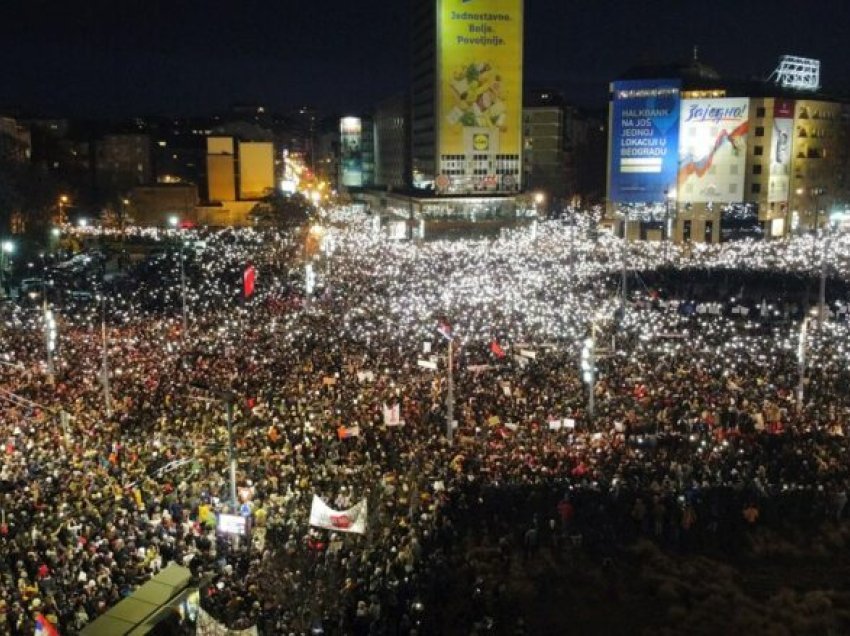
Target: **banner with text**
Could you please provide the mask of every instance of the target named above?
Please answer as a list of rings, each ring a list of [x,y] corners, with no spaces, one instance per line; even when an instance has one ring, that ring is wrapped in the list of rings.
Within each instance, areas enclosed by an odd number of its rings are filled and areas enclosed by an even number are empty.
[[[438,153],[442,156],[464,156],[468,161],[479,155],[498,157],[508,155],[520,158],[522,139],[523,0],[439,0],[437,8],[438,52]]]
[[[770,154],[770,170],[768,186],[768,201],[773,203],[778,202],[786,203],[789,199],[792,143],[794,108],[794,100],[776,98],[774,105],[774,121],[771,139]]]
[[[733,203],[743,201],[747,143],[749,98],[724,98],[720,99],[686,99],[681,102],[681,123],[679,139],[679,153],[678,201],[682,203]]]
[[[319,497],[314,494],[312,502],[309,523],[309,525],[341,532],[364,534],[366,530],[367,512],[367,503],[365,499],[347,510],[338,511],[331,508]]]
[[[664,201],[667,193],[675,188],[678,152],[679,114],[679,80],[655,80],[618,81],[613,83],[610,165],[610,199],[617,203],[660,203]]]

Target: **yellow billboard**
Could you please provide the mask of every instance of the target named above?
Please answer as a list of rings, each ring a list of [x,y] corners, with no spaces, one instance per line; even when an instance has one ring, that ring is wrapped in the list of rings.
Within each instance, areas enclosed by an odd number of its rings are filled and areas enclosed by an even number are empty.
[[[438,37],[438,165],[444,164],[447,155],[497,154],[519,156],[521,152],[523,22],[523,0],[439,0],[437,9]]]

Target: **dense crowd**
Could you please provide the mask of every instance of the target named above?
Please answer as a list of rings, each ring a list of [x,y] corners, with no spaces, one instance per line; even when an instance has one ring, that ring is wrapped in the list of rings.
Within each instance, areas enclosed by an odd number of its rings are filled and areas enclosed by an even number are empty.
[[[843,518],[847,499],[847,324],[839,319],[801,331],[801,323],[766,300],[756,311],[734,312],[735,300],[718,298],[722,311],[634,283],[623,315],[616,289],[605,283],[620,269],[625,247],[630,269],[701,267],[789,273],[809,272],[824,238],[669,249],[591,232],[591,221],[579,218],[505,232],[498,240],[411,242],[387,241],[359,211],[335,210],[311,234],[319,249],[305,249],[305,234],[247,230],[144,232],[168,248],[157,266],[136,266],[132,279],[96,289],[106,303],[60,308],[55,382],[47,382],[40,311],[11,308],[3,318],[0,375],[0,425],[5,446],[0,477],[1,631],[29,635],[38,612],[73,634],[171,561],[188,566],[201,582],[202,607],[234,629],[256,625],[261,633],[394,634],[465,633],[484,628],[496,610],[496,583],[484,582],[467,555],[470,542],[491,541],[509,558],[516,549],[532,555],[541,542],[571,540],[605,552],[642,535],[679,549],[728,540],[753,524]],[[363,537],[309,527],[308,518],[314,493],[340,511],[367,499],[369,524]],[[449,573],[469,578],[468,623],[453,630],[441,623]],[[227,413],[220,392],[235,396],[238,511],[229,502]],[[436,325],[453,338],[456,424],[451,444],[446,437],[446,339]],[[583,341],[593,334],[596,350],[595,413],[588,413],[588,391],[579,364]],[[254,535],[239,542],[215,531],[218,512],[247,513]],[[850,240],[834,236],[829,250],[832,275],[847,278]],[[106,319],[110,409],[105,408],[101,316]],[[244,299],[241,274],[250,262],[258,272],[256,294]],[[182,329],[180,267],[184,270],[189,330]],[[317,272],[317,287],[309,293],[304,287],[304,260]],[[388,425],[383,411],[398,404],[401,425]],[[341,438],[339,428],[359,427],[359,435]],[[803,401],[797,399],[803,350]]]

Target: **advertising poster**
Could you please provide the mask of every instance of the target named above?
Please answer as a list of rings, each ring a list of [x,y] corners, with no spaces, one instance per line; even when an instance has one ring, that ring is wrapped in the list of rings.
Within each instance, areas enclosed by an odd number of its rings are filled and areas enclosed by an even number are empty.
[[[438,37],[438,101],[439,133],[438,146],[440,155],[506,154],[520,157],[521,151],[523,20],[523,0],[440,0],[437,7]]]
[[[346,187],[359,187],[363,186],[362,155],[361,149],[362,139],[362,122],[360,118],[354,117],[343,117],[340,122],[340,158],[342,174],[342,185]]]
[[[774,103],[774,122],[771,134],[769,179],[768,184],[768,202],[787,202],[789,195],[794,108],[793,100],[777,98]]]
[[[706,99],[682,100],[679,145],[678,201],[685,203],[728,203],[739,202],[744,199],[744,188],[749,102],[748,98],[725,98],[721,99]]]
[[[610,194],[612,201],[619,203],[662,203],[665,199],[665,193],[676,187],[676,181],[679,123],[679,80],[615,81],[613,88],[611,135]]]

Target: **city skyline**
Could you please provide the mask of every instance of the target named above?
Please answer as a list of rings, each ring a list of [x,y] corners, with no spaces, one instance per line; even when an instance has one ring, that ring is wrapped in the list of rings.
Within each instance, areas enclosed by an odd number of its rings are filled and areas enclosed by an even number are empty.
[[[15,1],[0,9],[0,62],[7,71],[0,108],[29,115],[89,117],[120,117],[151,114],[202,115],[220,111],[236,102],[262,103],[272,110],[286,110],[306,103],[326,112],[358,112],[393,94],[410,89],[410,23],[408,2],[389,3],[367,0],[358,4],[321,0],[304,12],[262,0],[251,0],[211,12],[210,5],[192,0],[175,5],[155,2],[124,6],[101,2],[69,2],[62,5]],[[802,34],[798,28],[799,5],[782,0],[765,9],[724,0],[713,3],[710,15],[704,5],[684,5],[660,0],[646,3],[582,2],[543,3],[530,0],[525,3],[525,87],[552,87],[580,105],[604,107],[609,82],[635,64],[650,62],[667,63],[691,59],[697,46],[699,59],[728,77],[767,77],[781,54],[794,54],[821,59],[824,89],[839,93],[850,93],[850,61],[842,53],[841,36],[850,22],[850,8],[839,3],[815,3],[818,28]],[[751,44],[760,39],[767,44],[756,49]]]

